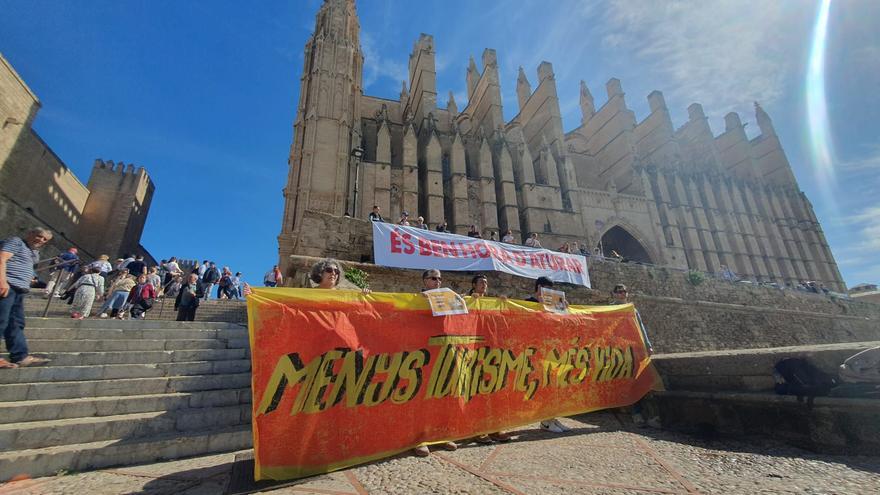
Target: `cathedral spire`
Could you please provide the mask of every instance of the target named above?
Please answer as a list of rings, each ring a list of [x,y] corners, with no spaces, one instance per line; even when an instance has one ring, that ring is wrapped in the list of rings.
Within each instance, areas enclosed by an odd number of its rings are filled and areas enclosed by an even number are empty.
[[[759,103],[755,100],[754,104],[756,119],[758,125],[761,131],[761,134],[765,136],[772,136],[776,134],[770,117],[763,109]]]
[[[517,96],[520,110],[522,110],[532,93],[530,84],[522,66],[519,67],[517,82]]]
[[[595,112],[594,98],[584,80],[580,80],[580,105],[582,113],[582,124],[586,124]]]

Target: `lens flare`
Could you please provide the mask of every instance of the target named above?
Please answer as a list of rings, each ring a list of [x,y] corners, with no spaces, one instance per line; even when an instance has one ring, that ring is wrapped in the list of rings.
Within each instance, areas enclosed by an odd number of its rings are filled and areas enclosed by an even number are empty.
[[[835,183],[834,158],[834,151],[828,113],[825,86],[825,57],[830,8],[831,0],[822,0],[817,16],[814,27],[809,58],[805,90],[808,119],[807,139],[810,147],[814,177],[822,195],[827,204],[833,204],[833,192]]]

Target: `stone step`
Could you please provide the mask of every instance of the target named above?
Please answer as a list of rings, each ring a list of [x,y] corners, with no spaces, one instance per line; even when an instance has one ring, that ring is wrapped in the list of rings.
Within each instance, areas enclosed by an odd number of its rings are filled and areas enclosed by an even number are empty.
[[[246,359],[226,360],[147,364],[118,364],[83,366],[58,366],[30,367],[7,370],[0,374],[0,384],[31,383],[69,381],[109,380],[120,379],[175,376],[204,375],[240,373],[250,371],[250,360]]]
[[[234,349],[202,349],[180,350],[142,351],[77,352],[44,352],[40,354],[52,360],[49,366],[81,366],[115,364],[146,364],[179,362],[226,360],[249,359],[249,350],[244,348]]]
[[[249,371],[244,373],[143,378],[102,380],[4,384],[0,385],[0,402],[11,401],[66,399],[89,397],[127,396],[151,394],[242,388],[250,387],[251,375]]]
[[[76,418],[99,417],[158,411],[168,411],[180,409],[230,406],[240,404],[249,404],[251,400],[251,388],[230,389],[189,392],[164,393],[132,396],[120,396],[68,399],[20,401],[0,403],[0,424],[22,423]]]
[[[141,464],[193,456],[236,451],[251,448],[252,441],[250,424],[231,428],[187,433],[182,435],[178,433],[148,438],[113,440],[0,453],[0,481],[8,480],[19,475],[34,477],[53,475],[62,472],[82,471],[113,466]]]
[[[102,417],[79,418],[12,424],[0,424],[0,451],[8,452],[18,450],[34,449],[78,443],[88,443],[106,440],[150,437],[178,432],[199,431],[237,426],[250,423],[251,407],[246,404],[221,407],[214,407],[128,414]]]
[[[132,320],[100,319],[94,318],[79,320],[68,318],[51,318],[27,317],[26,331],[32,328],[93,328],[130,329],[238,329],[246,328],[240,324],[225,322],[185,322],[146,320]]]
[[[85,352],[108,351],[146,351],[169,350],[217,349],[234,348],[247,348],[247,339],[223,341],[216,339],[176,339],[148,340],[144,339],[138,340],[102,340],[96,339],[88,340],[48,339],[28,339],[28,345],[31,353],[48,352]]]
[[[208,339],[212,338],[229,339],[244,339],[248,337],[247,329],[242,328],[236,329],[132,329],[107,328],[26,328],[27,339],[52,339],[85,340],[106,339],[110,340],[131,339]]]
[[[217,302],[215,303],[203,303],[196,314],[196,322],[218,322],[247,323],[246,305],[241,303]],[[156,307],[147,313],[147,321],[155,321],[170,322],[176,320],[177,312],[173,308],[173,303],[167,302],[164,308]],[[25,301],[25,313],[28,318],[37,317],[42,317],[45,311],[46,299]],[[65,318],[70,319],[71,306],[54,299],[47,315],[52,318]],[[97,317],[101,305],[93,305],[93,312],[92,317]]]

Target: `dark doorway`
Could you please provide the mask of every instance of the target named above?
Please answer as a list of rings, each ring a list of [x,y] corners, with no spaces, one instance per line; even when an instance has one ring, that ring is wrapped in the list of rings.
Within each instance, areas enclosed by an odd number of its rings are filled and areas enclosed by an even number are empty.
[[[604,256],[608,257],[612,257],[614,251],[623,257],[626,261],[645,263],[653,263],[647,252],[640,242],[626,230],[619,226],[615,226],[607,231],[602,237],[600,243],[600,247]]]

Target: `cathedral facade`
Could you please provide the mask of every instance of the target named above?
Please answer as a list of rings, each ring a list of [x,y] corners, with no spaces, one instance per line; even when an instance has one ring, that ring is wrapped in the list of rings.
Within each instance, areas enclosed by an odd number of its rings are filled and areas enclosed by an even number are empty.
[[[396,221],[402,212],[423,216],[431,228],[445,220],[456,234],[476,225],[485,235],[511,230],[518,240],[537,232],[544,247],[553,248],[574,240],[609,254],[613,250],[633,261],[718,273],[727,266],[741,278],[782,284],[814,279],[833,290],[845,291],[845,285],[810,202],[800,190],[769,116],[754,103],[760,135],[750,140],[737,113],[726,114],[724,133],[714,135],[700,104],[688,106],[688,122],[674,127],[662,93],[656,90],[647,96],[651,113],[641,122],[627,106],[620,80],[606,82],[607,101],[599,107],[583,81],[580,88],[581,126],[566,132],[563,126],[553,66],[542,61],[532,82],[521,68],[516,83],[518,114],[507,122],[503,117],[496,50],[484,49],[479,65],[472,57],[466,71],[468,102],[460,109],[450,92],[446,108],[437,108],[434,37],[423,34],[415,42],[409,60],[409,76],[397,101],[364,95],[362,82],[364,60],[359,41],[359,24],[354,0],[325,0],[316,17],[315,31],[307,43],[292,144],[279,249],[282,267],[289,255],[295,254],[304,212],[313,211],[364,218],[375,204],[389,221]]]

